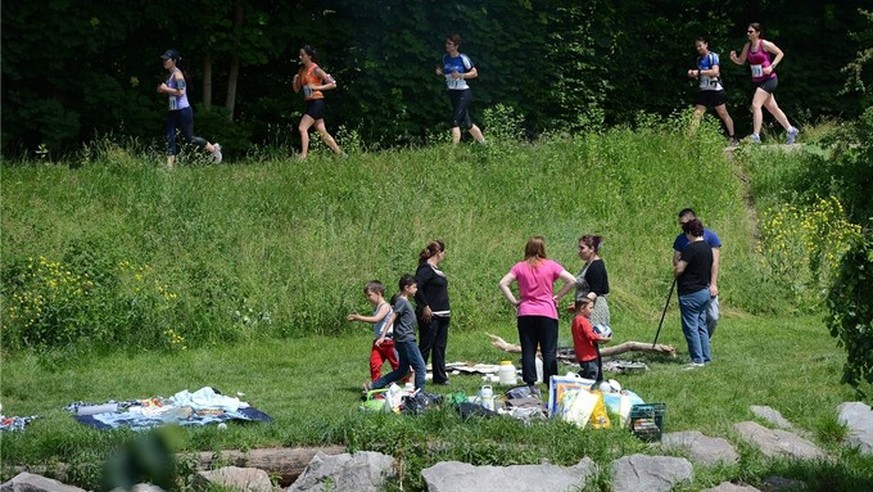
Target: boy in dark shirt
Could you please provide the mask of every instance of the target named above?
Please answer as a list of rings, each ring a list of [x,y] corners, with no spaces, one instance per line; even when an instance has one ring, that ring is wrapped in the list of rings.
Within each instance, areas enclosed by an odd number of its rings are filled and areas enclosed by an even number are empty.
[[[400,291],[393,308],[394,313],[389,323],[393,325],[394,346],[398,353],[400,365],[393,371],[373,382],[364,384],[364,391],[384,388],[393,382],[401,380],[408,374],[411,367],[414,372],[414,384],[417,391],[424,391],[426,369],[423,359],[416,343],[415,333],[416,323],[414,311],[409,300],[414,297],[417,290],[416,278],[409,274],[404,274],[399,281],[399,287]],[[385,340],[384,335],[375,342],[380,346]]]

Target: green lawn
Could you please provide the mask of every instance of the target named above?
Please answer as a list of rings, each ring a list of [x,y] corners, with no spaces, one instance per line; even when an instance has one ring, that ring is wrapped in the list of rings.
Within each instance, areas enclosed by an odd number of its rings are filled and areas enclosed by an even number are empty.
[[[243,398],[274,417],[273,424],[232,424],[224,433],[213,427],[185,430],[179,445],[181,451],[310,445],[337,443],[356,449],[374,449],[405,458],[409,473],[405,479],[419,487],[414,471],[440,460],[457,459],[478,464],[536,463],[543,459],[569,465],[588,455],[603,467],[622,454],[653,451],[623,430],[582,430],[554,421],[527,427],[509,419],[463,422],[450,410],[438,410],[422,417],[369,415],[358,411],[360,385],[366,378],[369,340],[366,328],[353,335],[334,337],[315,336],[292,340],[248,343],[207,349],[193,347],[177,354],[148,353],[105,356],[50,370],[34,356],[12,356],[3,362],[3,408],[21,415],[37,413],[43,416],[22,433],[3,435],[3,465],[98,461],[113,444],[132,438],[128,431],[98,432],[77,423],[60,407],[75,400],[94,401],[169,396],[177,391],[211,385],[228,394],[245,393]],[[715,469],[697,468],[694,488],[711,486],[725,480],[741,478],[753,483],[774,472],[808,480],[812,486],[838,485],[840,490],[860,490],[873,479],[873,458],[862,459],[838,444],[842,433],[836,425],[834,410],[839,402],[852,400],[852,392],[837,383],[843,356],[817,319],[780,320],[739,316],[724,319],[714,340],[714,364],[701,370],[685,371],[684,346],[676,315],[669,316],[659,341],[675,345],[681,352],[677,361],[645,357],[652,370],[640,375],[614,376],[627,388],[632,389],[648,401],[667,403],[666,431],[698,429],[708,435],[725,437],[737,444],[742,455],[742,465]],[[835,458],[834,463],[801,465],[764,459],[734,435],[731,424],[753,418],[749,405],[769,405],[806,430]],[[483,330],[452,331],[448,359],[493,363],[507,357],[489,344]],[[656,326],[656,319],[616,327],[616,341],[652,339]],[[453,376],[451,390],[473,394],[481,383],[476,376]],[[514,321],[510,318],[486,329],[514,342]],[[562,341],[569,342],[568,323],[562,323]]]

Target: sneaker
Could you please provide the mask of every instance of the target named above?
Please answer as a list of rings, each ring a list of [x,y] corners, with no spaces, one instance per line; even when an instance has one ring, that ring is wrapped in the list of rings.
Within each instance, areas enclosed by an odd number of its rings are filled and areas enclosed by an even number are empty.
[[[739,142],[736,136],[732,136],[731,138],[730,136],[730,146],[733,147],[737,147],[739,144]]]
[[[216,143],[212,146],[214,147],[212,154],[213,161],[216,165],[222,162],[223,157],[221,152],[221,148],[220,144]]]
[[[685,365],[685,370],[690,370],[700,368],[705,366],[705,363],[692,362],[691,363],[686,366]]]
[[[795,143],[796,138],[799,133],[799,130],[795,127],[791,126],[793,127],[790,127],[787,133],[787,138],[786,143],[787,145],[791,145]]]
[[[750,137],[750,141],[755,144],[760,144],[761,142],[760,136],[757,134],[753,133]]]

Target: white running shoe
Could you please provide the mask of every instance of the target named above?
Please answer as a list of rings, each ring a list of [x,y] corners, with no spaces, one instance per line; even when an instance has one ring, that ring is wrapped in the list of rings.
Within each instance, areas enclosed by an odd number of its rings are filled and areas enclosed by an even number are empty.
[[[795,127],[791,126],[793,127],[790,127],[787,133],[787,138],[786,143],[787,145],[791,145],[795,143],[796,138],[799,133],[799,130]]]
[[[222,162],[223,157],[221,152],[221,148],[220,144],[216,143],[212,146],[214,147],[212,154],[213,161],[216,165]]]
[[[750,137],[750,141],[755,144],[760,144],[761,142],[760,136],[757,134],[753,133]]]

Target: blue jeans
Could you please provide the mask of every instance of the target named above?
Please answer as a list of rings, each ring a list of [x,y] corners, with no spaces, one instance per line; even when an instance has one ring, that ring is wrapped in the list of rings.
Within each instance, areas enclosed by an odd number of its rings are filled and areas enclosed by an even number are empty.
[[[418,347],[413,339],[412,341],[401,342],[395,341],[395,348],[399,357],[399,365],[396,369],[373,382],[371,386],[372,389],[380,389],[404,378],[410,372],[410,367],[415,371],[414,378],[414,385],[416,390],[424,390],[425,385],[426,367]]]
[[[693,363],[705,363],[711,361],[709,334],[707,327],[707,313],[711,299],[709,289],[706,288],[696,292],[679,296],[679,301],[683,332],[687,342],[689,354]]]
[[[711,302],[707,311],[707,326],[710,340],[714,335],[720,315],[720,308],[718,295],[711,298]]]

